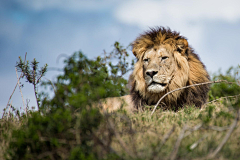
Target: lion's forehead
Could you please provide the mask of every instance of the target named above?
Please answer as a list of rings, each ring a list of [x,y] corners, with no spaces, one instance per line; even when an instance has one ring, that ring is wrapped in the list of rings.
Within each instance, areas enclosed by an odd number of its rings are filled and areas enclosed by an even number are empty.
[[[143,57],[143,59],[146,58],[154,59],[165,56],[169,56],[171,55],[169,51],[164,47],[153,47],[155,48],[148,49],[145,53]]]

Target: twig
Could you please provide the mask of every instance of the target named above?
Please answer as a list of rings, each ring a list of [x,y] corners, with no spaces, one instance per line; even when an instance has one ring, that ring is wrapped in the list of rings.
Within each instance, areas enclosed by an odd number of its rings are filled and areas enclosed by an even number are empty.
[[[192,150],[196,148],[200,142],[202,142],[206,137],[207,139],[208,135],[204,135],[203,137],[196,142],[194,143],[190,146],[190,150]]]
[[[167,134],[164,135],[162,140],[161,143],[161,147],[164,145],[171,135],[175,130],[176,126],[174,124],[172,128]]]
[[[239,121],[239,117],[240,111],[238,108],[237,115],[234,121],[230,127],[230,128],[224,138],[215,150],[214,152],[208,154],[210,155],[206,156],[210,159],[214,158],[222,148],[229,138],[231,134],[236,126],[238,121]]]
[[[152,156],[153,158],[150,159],[159,159],[158,154],[161,149],[166,142],[175,130],[176,128],[176,127],[174,124],[173,127],[165,134],[164,135],[160,144],[158,148],[157,148],[153,151]]]
[[[12,107],[12,100],[9,106],[8,114],[7,119],[7,121],[10,116],[10,110]]]
[[[173,93],[173,92],[188,88],[201,85],[205,85],[215,83],[219,83],[224,82],[230,84],[236,83],[234,82],[229,82],[226,80],[216,80],[218,81],[213,81],[202,83],[195,84],[187,86],[173,90],[167,93],[161,97],[155,106],[151,114],[151,117],[155,111],[157,107],[163,99],[164,98],[169,94]]]
[[[121,138],[118,132],[115,131],[114,125],[112,121],[108,119],[109,125],[112,129],[112,130],[119,142],[121,146],[129,155],[130,156],[133,158],[134,157],[135,157],[130,151],[126,144]]]
[[[56,96],[56,91],[54,86],[51,80],[46,78],[47,77],[43,77],[50,82]]]
[[[180,146],[181,142],[184,137],[185,132],[187,129],[188,128],[187,125],[184,125],[183,128],[180,133],[176,142],[173,150],[170,156],[170,160],[175,160],[178,152],[178,150]]]
[[[231,96],[222,97],[214,100],[213,100],[209,102],[205,103],[206,104],[212,103],[222,99],[232,98],[236,98],[240,96],[240,94],[237,95]]]
[[[106,149],[106,153],[107,152],[113,153],[119,156],[121,155],[118,155],[116,151],[109,146],[106,146],[106,145],[103,141],[98,138],[98,136],[97,136],[93,133],[92,135],[95,140],[96,140],[98,144],[102,146],[105,151]]]
[[[185,135],[184,138],[188,136],[193,132],[201,128],[202,127],[202,123],[201,123],[197,125],[192,128],[190,128],[189,127],[188,132],[187,131]]]
[[[25,113],[27,117],[27,109],[25,105],[23,96],[21,88],[19,81],[17,70],[17,68],[15,67],[17,79],[17,84],[18,84],[21,95],[23,103],[24,109],[25,107]],[[22,75],[23,74],[19,75],[22,76]]]
[[[222,131],[230,129],[230,126],[219,127],[217,126],[210,126],[206,128],[209,129],[221,132]]]
[[[10,97],[9,98],[8,102],[5,108],[5,109],[4,113],[3,111],[2,120],[5,114],[5,112],[6,110],[9,105],[9,103],[15,91],[18,84],[18,82],[15,86],[13,91]]]
[[[9,98],[8,102],[5,108],[5,112],[4,110],[2,117],[2,120],[4,116],[7,108],[9,105],[9,103],[16,89],[20,79],[21,79],[23,75],[23,71],[18,79],[18,81],[14,88],[13,92],[12,93]],[[27,53],[26,51],[25,56],[25,57],[24,64],[25,64]]]

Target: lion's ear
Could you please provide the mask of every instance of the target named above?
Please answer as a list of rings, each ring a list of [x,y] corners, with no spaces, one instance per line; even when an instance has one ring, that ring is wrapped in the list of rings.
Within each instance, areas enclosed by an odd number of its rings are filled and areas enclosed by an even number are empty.
[[[134,55],[137,59],[140,59],[146,49],[146,46],[145,45],[140,43],[136,41],[136,43],[135,41],[132,45],[132,51]]]
[[[177,41],[177,46],[176,44],[177,50],[182,56],[187,56],[187,52],[186,52],[188,47],[188,43],[186,39],[180,39],[178,40]]]

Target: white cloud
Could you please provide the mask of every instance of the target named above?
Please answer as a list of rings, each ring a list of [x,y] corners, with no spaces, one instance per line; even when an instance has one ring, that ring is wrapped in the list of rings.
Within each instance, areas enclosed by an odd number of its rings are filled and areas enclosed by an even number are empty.
[[[122,3],[118,8],[115,13],[116,18],[118,18],[121,22],[129,24],[137,25],[142,28],[146,28],[148,26],[152,26],[159,25],[159,23],[167,24],[173,22],[179,25],[183,23],[188,23],[192,22],[206,19],[211,20],[221,20],[229,22],[235,22],[240,19],[240,12],[239,8],[240,4],[240,1],[236,0],[232,0],[221,2],[218,0],[196,0],[194,1],[190,0],[186,0],[156,1],[152,0],[150,1],[137,0],[133,1],[130,1],[126,3]]]
[[[173,30],[180,31],[181,34],[187,37],[190,45],[195,49],[198,54],[200,54],[200,58],[206,63],[210,70],[215,71],[221,67],[225,69],[231,65],[234,65],[238,63],[235,59],[239,59],[239,55],[236,55],[236,52],[230,52],[227,54],[231,54],[233,58],[227,62],[224,57],[224,53],[218,46],[213,50],[211,44],[216,46],[220,44],[225,43],[225,40],[219,40],[216,36],[215,43],[211,42],[208,44],[206,44],[206,38],[210,38],[209,36],[220,34],[227,27],[231,26],[235,26],[239,23],[240,19],[240,0],[230,0],[226,1],[220,0],[161,0],[163,1],[151,0],[146,1],[144,0],[133,0],[131,1],[125,1],[118,6],[114,12],[114,16],[122,23],[139,27],[143,30],[146,30],[150,27],[160,26],[169,27]],[[214,27],[221,27],[223,30],[216,29],[212,28],[214,23]],[[224,60],[226,64],[223,67],[220,59]],[[231,36],[225,35],[225,39],[230,39],[231,41]],[[225,46],[230,48],[233,46],[235,37],[231,45]],[[235,35],[237,31],[236,29],[233,31],[229,31],[229,33],[235,32]],[[212,31],[216,34],[211,34]],[[221,25],[224,24],[225,28]]]
[[[199,50],[203,45],[203,40],[205,35],[204,30],[207,26],[207,21],[222,21],[228,23],[232,23],[237,22],[240,18],[240,1],[236,0],[221,1],[217,0],[164,0],[160,1],[152,0],[144,1],[146,0],[134,0],[121,3],[115,11],[114,16],[121,22],[126,24],[133,25],[140,27],[143,31],[150,27],[161,26],[170,27],[172,30],[181,31],[181,34],[185,36],[189,39],[190,45],[193,45],[196,50]]]

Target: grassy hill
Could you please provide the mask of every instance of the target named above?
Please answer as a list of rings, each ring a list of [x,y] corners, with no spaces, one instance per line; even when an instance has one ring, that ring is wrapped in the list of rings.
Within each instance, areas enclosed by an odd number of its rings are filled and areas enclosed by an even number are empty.
[[[240,159],[240,134],[239,113],[240,100],[238,96],[240,91],[237,72],[237,68],[230,68],[226,74],[218,73],[212,76],[212,80],[224,79],[235,84],[220,83],[212,85],[209,94],[209,102],[203,108],[199,109],[192,106],[186,106],[178,111],[163,110],[159,107],[151,117],[152,106],[146,106],[143,112],[132,114],[127,113],[123,109],[112,113],[103,113],[93,105],[98,103],[100,99],[115,96],[120,96],[128,94],[127,81],[123,77],[130,70],[134,63],[127,62],[128,56],[127,49],[121,46],[116,42],[113,51],[103,57],[98,57],[93,60],[89,60],[80,52],[76,53],[72,56],[65,60],[64,74],[58,76],[56,83],[48,81],[42,83],[43,86],[50,87],[54,90],[54,97],[49,98],[46,93],[38,93],[37,89],[47,69],[46,65],[42,68],[38,68],[38,62],[34,59],[30,64],[25,60],[20,60],[17,65],[19,71],[23,73],[21,78],[25,78],[33,87],[38,104],[39,111],[28,110],[23,112],[16,110],[10,105],[5,109],[5,113],[0,122],[0,159],[68,159],[72,160],[81,159],[150,159],[154,160],[163,159]]]

